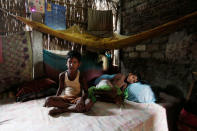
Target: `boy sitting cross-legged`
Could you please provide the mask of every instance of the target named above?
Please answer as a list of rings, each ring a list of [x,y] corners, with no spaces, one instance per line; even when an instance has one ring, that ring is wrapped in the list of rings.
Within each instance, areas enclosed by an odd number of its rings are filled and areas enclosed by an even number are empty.
[[[53,109],[49,111],[49,115],[54,116],[54,115],[58,115],[65,112],[84,112],[89,111],[93,104],[93,103],[90,98],[89,100],[87,93],[88,91],[87,83],[83,77],[78,69],[81,63],[80,62],[81,58],[81,54],[75,51],[70,51],[67,55],[67,62],[66,64],[68,68],[65,72],[61,73],[59,77],[59,88],[57,92],[56,96],[54,96],[47,98],[44,106],[47,107],[54,107]]]

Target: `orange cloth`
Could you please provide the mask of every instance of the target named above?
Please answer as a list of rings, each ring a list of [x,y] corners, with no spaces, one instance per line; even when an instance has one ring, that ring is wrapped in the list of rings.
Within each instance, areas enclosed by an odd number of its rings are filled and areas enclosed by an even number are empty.
[[[68,102],[72,104],[76,104],[79,99],[81,99],[81,97],[67,96],[62,96],[66,102]]]

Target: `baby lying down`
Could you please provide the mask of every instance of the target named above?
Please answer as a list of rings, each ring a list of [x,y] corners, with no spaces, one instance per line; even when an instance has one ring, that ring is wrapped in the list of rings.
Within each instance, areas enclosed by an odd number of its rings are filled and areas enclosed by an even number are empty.
[[[124,74],[118,73],[113,78],[109,79],[101,79],[97,85],[95,86],[90,87],[88,91],[89,95],[89,97],[94,101],[92,102],[96,102],[96,100],[102,101],[111,102],[115,103],[120,106],[123,102],[125,93],[124,94],[124,90],[127,88],[127,84],[133,83],[137,82],[137,75],[131,73],[126,77]]]

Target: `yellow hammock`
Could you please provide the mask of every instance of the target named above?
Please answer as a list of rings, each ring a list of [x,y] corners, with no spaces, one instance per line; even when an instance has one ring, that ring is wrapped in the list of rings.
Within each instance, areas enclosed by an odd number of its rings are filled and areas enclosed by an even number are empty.
[[[31,21],[19,16],[14,16],[19,20],[20,20],[26,24],[32,27],[32,28],[41,32],[49,34],[59,38],[79,44],[98,49],[117,49],[122,48],[128,46],[133,46],[144,40],[166,33],[173,29],[175,29],[176,26],[188,19],[193,17],[197,16],[197,12],[194,12],[190,14],[178,19],[159,26],[149,30],[133,35],[129,36],[122,36],[114,33],[113,37],[107,38],[99,38],[89,34],[77,26],[72,26],[72,27],[67,29],[67,30],[62,31],[54,30],[43,24],[33,21]]]

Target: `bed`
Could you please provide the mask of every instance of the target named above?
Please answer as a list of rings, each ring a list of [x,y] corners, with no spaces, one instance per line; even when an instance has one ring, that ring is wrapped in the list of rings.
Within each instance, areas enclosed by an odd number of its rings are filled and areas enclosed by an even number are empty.
[[[166,111],[163,107],[158,104],[147,104],[137,103],[125,100],[125,104],[121,108],[116,105],[111,103],[101,102],[97,101],[89,112],[85,113],[65,113],[56,117],[52,117],[47,114],[50,108],[42,107],[45,101],[45,97],[41,99],[32,100],[25,102],[4,102],[0,101],[0,131],[48,131],[168,131],[168,126],[166,116]],[[53,66],[52,60],[47,57],[46,52],[44,52],[44,56],[45,70],[46,74],[50,74],[48,77],[52,80],[56,81],[58,77],[58,71],[54,74],[59,68]],[[96,67],[87,70],[88,65],[86,63],[83,70],[87,81],[90,81],[102,75],[100,68]],[[50,88],[50,84],[47,82],[43,82],[43,80],[38,81],[33,81],[34,84],[29,83],[28,88],[34,87],[40,87],[38,85],[41,85],[46,88]],[[50,63],[46,61],[46,56]],[[65,59],[57,59],[63,61]],[[53,63],[59,63],[58,61]],[[37,86],[33,85],[37,83]],[[48,83],[47,85],[43,83]]]
[[[22,102],[13,102],[5,103],[0,105],[0,131],[27,131],[25,130],[32,131],[42,131],[40,130],[49,131],[84,131],[90,131],[88,130],[95,131],[134,131],[167,131],[168,129],[166,117],[166,110],[161,106],[157,104],[145,104],[137,103],[129,101],[125,101],[125,104],[121,108],[116,105],[111,103],[101,102],[96,102],[90,112],[84,113],[65,113],[56,117],[52,117],[48,115],[49,108],[43,107],[43,105],[45,98],[33,100],[21,103]]]

